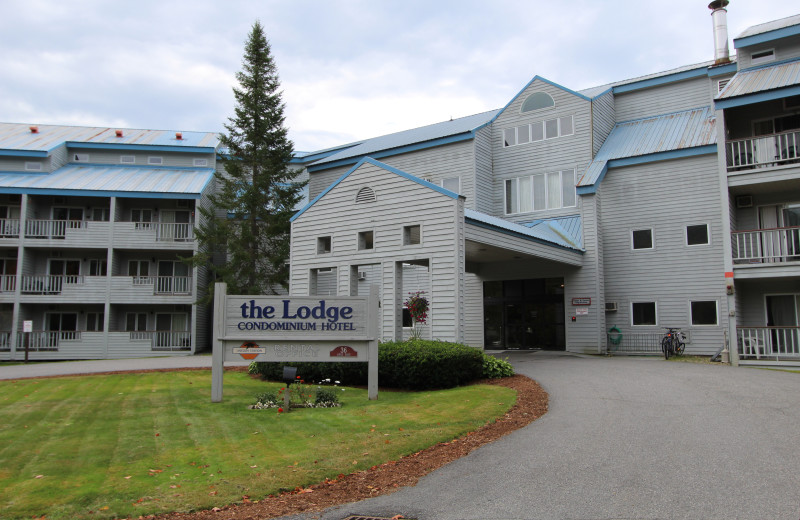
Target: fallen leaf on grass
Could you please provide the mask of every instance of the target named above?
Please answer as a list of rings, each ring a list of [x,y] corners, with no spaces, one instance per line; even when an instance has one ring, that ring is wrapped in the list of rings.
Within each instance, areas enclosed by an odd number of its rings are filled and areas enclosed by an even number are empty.
[[[33,478],[38,479],[40,479],[44,477],[44,475],[37,475]]]
[[[131,478],[130,474],[129,476],[125,476],[124,479],[130,479]]]

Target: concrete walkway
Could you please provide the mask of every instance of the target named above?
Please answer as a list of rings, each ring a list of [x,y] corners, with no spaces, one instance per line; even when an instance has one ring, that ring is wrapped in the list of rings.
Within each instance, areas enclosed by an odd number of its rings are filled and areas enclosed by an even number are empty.
[[[0,363],[0,379],[12,379],[100,373],[134,370],[170,369],[185,368],[211,368],[211,355],[196,355],[194,356],[182,356],[160,357],[128,359],[50,362],[33,362],[26,364],[16,364]],[[227,363],[226,366],[248,366],[246,362],[239,363]]]
[[[351,515],[391,517],[397,514],[421,520],[624,519],[800,519],[800,374],[794,373],[663,361],[659,358],[605,358],[541,352],[508,354],[518,372],[536,379],[550,393],[550,410],[543,418],[428,475],[415,487],[403,488],[396,493],[311,514],[289,517],[295,519],[341,520]]]

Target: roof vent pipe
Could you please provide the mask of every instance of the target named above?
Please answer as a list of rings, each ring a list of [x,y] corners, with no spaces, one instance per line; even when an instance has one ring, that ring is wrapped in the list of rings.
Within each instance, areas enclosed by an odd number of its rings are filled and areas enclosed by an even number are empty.
[[[714,55],[715,65],[730,63],[727,28],[727,10],[724,8],[729,4],[729,0],[714,0],[707,7],[712,10],[711,14],[712,18],[715,50]]]
[[[115,133],[116,137],[123,137],[123,131],[118,129],[119,130],[115,130]]]
[[[176,140],[181,140],[183,139],[182,134],[181,132],[176,132],[175,135]]]
[[[31,133],[38,133],[39,131],[38,126],[30,126],[29,128]]]

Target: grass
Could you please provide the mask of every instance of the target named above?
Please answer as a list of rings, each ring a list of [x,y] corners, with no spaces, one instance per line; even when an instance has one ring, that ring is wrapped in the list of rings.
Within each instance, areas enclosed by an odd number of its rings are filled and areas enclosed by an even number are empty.
[[[671,356],[669,360],[670,361],[699,364],[707,364],[720,365],[721,363],[711,361],[709,356],[702,356],[684,355],[679,356]]]
[[[471,431],[503,414],[516,400],[513,390],[495,386],[472,386],[433,392],[381,392],[378,401],[368,401],[365,390],[347,388],[339,394],[343,407],[331,409],[298,409],[286,414],[273,410],[248,410],[256,394],[282,385],[258,381],[240,372],[226,373],[224,403],[210,403],[211,376],[209,370],[6,381],[0,382],[0,484],[5,499],[0,502],[0,518],[29,518],[47,515],[47,519],[136,517],[147,514],[209,508],[295,489],[391,460]]]

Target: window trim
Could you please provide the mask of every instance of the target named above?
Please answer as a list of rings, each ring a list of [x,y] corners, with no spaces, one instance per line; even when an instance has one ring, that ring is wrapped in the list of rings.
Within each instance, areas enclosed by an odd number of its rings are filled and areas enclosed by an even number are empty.
[[[559,116],[526,124],[518,125],[502,129],[502,134],[501,136],[503,148],[509,148],[521,145],[555,139],[563,137],[575,135],[575,129],[574,114],[566,114],[568,115]],[[546,128],[546,122],[556,120],[557,136],[547,137]],[[519,142],[518,128],[528,126],[528,132],[529,140],[524,142]],[[571,132],[568,134],[562,132],[562,125],[561,120],[567,118],[571,118]],[[538,124],[541,128],[542,139],[533,140],[533,126]],[[507,144],[506,133],[513,132],[514,144]]]
[[[717,299],[701,300],[692,300],[690,299],[688,303],[689,305],[689,322],[692,327],[717,327],[720,325],[719,306],[719,302]],[[699,324],[694,322],[694,317],[692,307],[692,303],[708,303],[712,301],[715,305],[715,323],[711,324]]]
[[[460,195],[461,191],[461,177],[459,176],[453,176],[455,177],[451,177],[443,178],[438,181],[438,185],[444,189],[448,189],[449,188],[445,188],[444,183],[445,180],[449,180],[456,179],[458,182],[458,187],[457,191],[454,192]],[[449,190],[452,191],[454,190]]]
[[[332,254],[333,250],[333,244],[332,235],[324,235],[316,237],[316,255],[328,255]],[[327,238],[327,250],[324,250],[324,242]]]
[[[367,230],[359,231],[357,235],[357,251],[375,251],[375,231],[372,229]],[[372,237],[371,238],[371,247],[362,247],[362,244],[366,243],[364,239],[366,233],[371,233]]]
[[[750,57],[751,65],[758,65],[775,61],[776,57],[775,48],[771,48],[767,49],[763,49],[758,51],[751,52]],[[766,56],[761,56],[757,58],[753,56],[763,54]]]
[[[659,323],[658,314],[658,302],[654,300],[637,301],[631,300],[630,305],[630,321],[632,327],[657,327]],[[633,304],[650,304],[651,302],[654,306],[655,314],[655,324],[634,324],[634,315]]]
[[[402,247],[421,247],[423,244],[423,226],[420,224],[410,224],[408,225],[404,225],[402,229]],[[411,239],[410,230],[415,227],[419,228],[419,243],[411,243]]]
[[[686,247],[700,247],[707,246],[711,245],[711,233],[710,226],[707,222],[703,224],[688,224],[684,226],[684,233],[685,243]],[[689,243],[689,236],[688,238],[689,227],[699,227],[704,225],[706,229],[706,242],[702,243],[692,244]]]
[[[553,211],[578,207],[578,199],[576,182],[577,174],[577,168],[566,168],[550,171],[548,171],[503,179],[503,195],[504,215],[515,215],[548,211]],[[547,175],[558,174],[559,178],[559,188],[558,192],[559,204],[557,207],[547,207],[550,193],[547,181]],[[521,192],[519,188],[520,180],[526,178],[530,179],[531,195],[531,209],[527,211],[521,211]],[[535,209],[534,183],[533,178],[540,175],[544,177],[544,187],[545,191],[544,196],[545,208]],[[564,171],[572,171],[572,181],[570,185],[575,192],[574,200],[574,204],[569,206],[565,206],[563,194],[564,186]],[[517,211],[509,211],[508,202],[508,191],[509,181],[513,181],[516,191],[515,201],[514,205],[518,208]]]
[[[630,246],[632,251],[640,252],[645,251],[653,251],[656,249],[655,238],[655,232],[653,226],[648,227],[630,228]],[[647,248],[642,247],[638,248],[635,247],[634,232],[639,231],[644,231],[646,230],[650,230],[651,247]]]
[[[555,108],[556,104],[553,96],[548,93],[544,91],[536,91],[531,93],[524,99],[520,105],[519,113],[522,114],[530,112],[534,112],[551,108]],[[537,108],[533,108],[526,110],[524,109],[526,104],[530,98],[537,95],[542,95],[547,96],[550,100],[552,104],[551,104]]]

